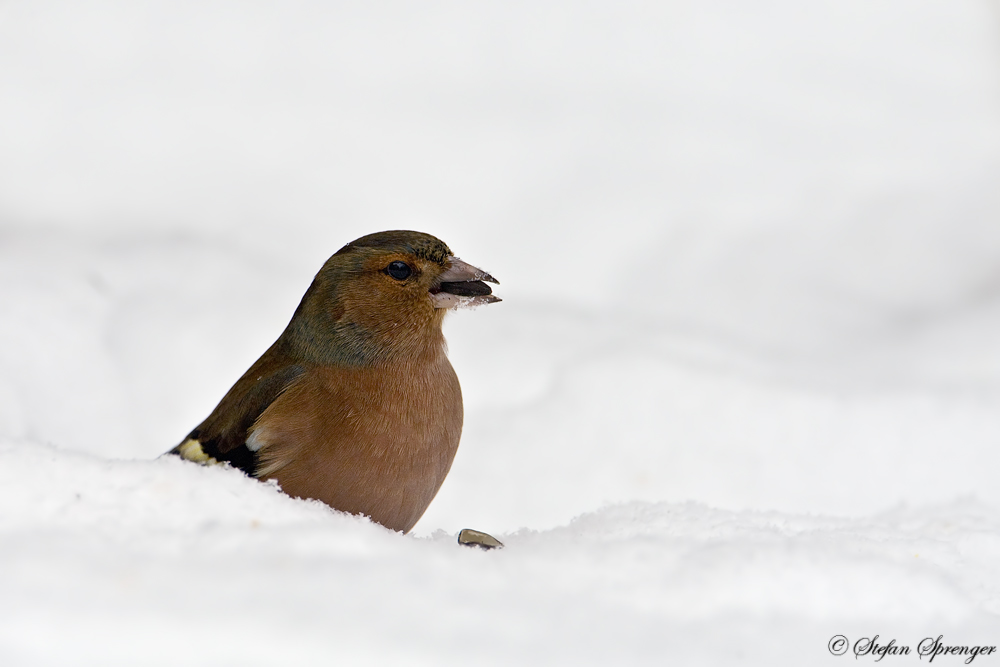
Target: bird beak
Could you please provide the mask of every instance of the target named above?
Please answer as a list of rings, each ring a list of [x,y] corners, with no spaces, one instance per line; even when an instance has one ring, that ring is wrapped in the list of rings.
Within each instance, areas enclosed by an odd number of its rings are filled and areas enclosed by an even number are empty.
[[[502,301],[497,297],[492,295],[492,289],[485,282],[500,283],[488,273],[452,256],[448,258],[448,269],[440,275],[430,289],[430,294],[435,308],[451,309],[477,306]]]

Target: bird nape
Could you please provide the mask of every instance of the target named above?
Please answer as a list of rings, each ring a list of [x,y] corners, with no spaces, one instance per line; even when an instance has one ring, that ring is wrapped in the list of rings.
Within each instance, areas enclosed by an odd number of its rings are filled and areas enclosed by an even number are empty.
[[[408,532],[433,500],[450,468],[459,443],[464,418],[460,383],[446,355],[442,324],[446,310],[498,302],[488,283],[500,284],[490,274],[458,259],[440,239],[416,231],[386,231],[361,237],[340,249],[320,269],[283,333],[224,396],[214,411],[169,453],[202,464],[229,464],[258,479],[275,480],[290,496],[317,499],[338,510],[367,516],[390,529]]]

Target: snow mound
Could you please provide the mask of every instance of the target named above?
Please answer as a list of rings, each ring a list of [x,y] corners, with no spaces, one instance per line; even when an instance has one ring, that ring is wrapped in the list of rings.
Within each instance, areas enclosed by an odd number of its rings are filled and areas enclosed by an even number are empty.
[[[171,458],[148,461],[114,461],[25,442],[0,443],[0,534],[4,548],[0,553],[0,653],[6,665],[107,665],[146,664],[329,664],[340,659],[367,664],[460,664],[469,661],[506,665],[532,655],[535,662],[659,664],[671,656],[706,664],[738,653],[765,662],[800,651],[823,657],[825,638],[865,623],[883,632],[978,628],[1000,611],[1000,514],[972,500],[931,508],[903,508],[859,519],[751,511],[729,512],[694,503],[625,503],[583,515],[562,528],[499,534],[507,547],[490,553],[458,546],[453,535],[440,531],[428,537],[404,536],[313,502],[295,500],[232,469],[200,467]],[[774,623],[789,640],[775,647]],[[50,641],[51,628],[58,628],[59,641]]]

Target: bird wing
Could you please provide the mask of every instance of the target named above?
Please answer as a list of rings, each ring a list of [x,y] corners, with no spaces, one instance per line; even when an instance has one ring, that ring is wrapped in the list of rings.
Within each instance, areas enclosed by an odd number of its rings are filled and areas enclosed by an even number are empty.
[[[168,452],[186,459],[208,465],[226,462],[252,476],[256,475],[257,459],[256,452],[247,447],[247,439],[252,426],[261,414],[304,373],[304,369],[272,346],[232,387],[212,413],[187,436],[182,443]]]

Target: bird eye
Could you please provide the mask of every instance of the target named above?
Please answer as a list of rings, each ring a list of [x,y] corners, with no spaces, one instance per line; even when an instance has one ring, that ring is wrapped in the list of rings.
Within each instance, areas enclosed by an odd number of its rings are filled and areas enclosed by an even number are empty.
[[[393,278],[397,280],[404,280],[411,275],[411,268],[405,263],[401,261],[395,261],[390,263],[386,269],[386,273]]]

